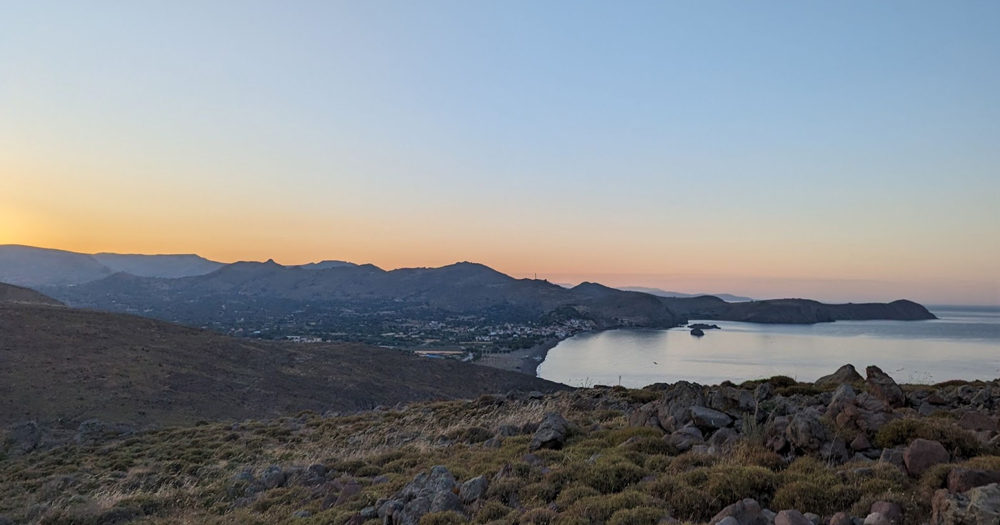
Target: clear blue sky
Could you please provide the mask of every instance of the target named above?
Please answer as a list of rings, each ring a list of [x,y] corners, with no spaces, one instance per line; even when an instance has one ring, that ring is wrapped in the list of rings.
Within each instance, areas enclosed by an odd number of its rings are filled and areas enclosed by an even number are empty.
[[[88,251],[196,252],[222,260],[273,258],[290,263],[334,257],[395,267],[477,260],[514,274],[714,292],[809,296],[833,300],[914,298],[928,302],[1000,303],[1000,1],[702,2],[92,2],[0,1],[0,240]]]

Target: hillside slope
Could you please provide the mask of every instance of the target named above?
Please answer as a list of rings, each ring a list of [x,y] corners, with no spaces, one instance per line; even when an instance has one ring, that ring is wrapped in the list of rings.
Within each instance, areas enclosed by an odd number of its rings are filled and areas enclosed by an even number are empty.
[[[27,288],[1,283],[0,284],[0,304],[30,304],[56,306],[63,306],[62,303],[48,296]]]
[[[89,255],[60,250],[45,249],[19,245],[0,245],[0,282],[33,288],[44,286],[62,286],[79,284],[105,278],[114,272]]]
[[[91,418],[142,425],[191,423],[200,420],[263,418],[309,409],[320,412],[354,410],[418,400],[473,398],[481,394],[523,390],[553,391],[567,387],[518,373],[506,372],[454,361],[433,360],[386,349],[344,345],[297,345],[237,340],[204,331],[128,315],[34,305],[0,303],[0,426],[26,420],[59,421],[67,425]]]

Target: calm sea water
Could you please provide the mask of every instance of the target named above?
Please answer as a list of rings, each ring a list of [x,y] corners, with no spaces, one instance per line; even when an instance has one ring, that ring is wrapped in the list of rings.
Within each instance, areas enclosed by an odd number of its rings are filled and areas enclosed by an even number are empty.
[[[875,364],[901,382],[916,383],[934,383],[952,379],[991,380],[1000,377],[1000,308],[978,307],[938,307],[930,309],[941,319],[928,321],[847,321],[809,325],[766,325],[714,321],[722,330],[707,330],[704,338],[691,336],[688,329],[652,330],[620,330],[581,334],[561,342],[550,351],[538,370],[539,377],[575,386],[606,384],[639,387],[658,382],[673,382],[682,379],[707,384],[716,384],[725,380],[736,382],[782,374],[804,381],[811,381],[833,372],[843,364],[852,363],[863,375],[865,366]]]

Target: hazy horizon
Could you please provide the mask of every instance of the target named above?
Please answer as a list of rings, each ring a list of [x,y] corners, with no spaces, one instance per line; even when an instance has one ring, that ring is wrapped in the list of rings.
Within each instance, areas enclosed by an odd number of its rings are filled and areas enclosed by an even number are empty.
[[[1000,3],[984,1],[807,4],[785,1],[765,5],[562,2],[489,4],[440,1],[429,4],[301,2],[291,6],[263,2],[58,4],[42,1],[7,4],[0,28],[0,242],[96,253],[194,253],[223,262],[272,259],[287,265],[334,259],[398,268],[477,261],[510,275],[697,292],[861,302],[906,298],[927,304],[1000,304],[1000,67]]]

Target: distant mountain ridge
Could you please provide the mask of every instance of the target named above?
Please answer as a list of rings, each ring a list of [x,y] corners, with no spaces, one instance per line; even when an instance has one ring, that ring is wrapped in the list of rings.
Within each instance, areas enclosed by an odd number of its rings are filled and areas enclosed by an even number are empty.
[[[748,297],[729,294],[714,294],[698,293],[692,294],[677,292],[663,290],[658,288],[642,287],[618,287],[619,290],[642,292],[661,297],[678,298],[691,298],[709,296],[717,297],[727,302],[744,302],[753,301],[754,299]]]
[[[81,285],[41,288],[46,292],[75,306],[141,313],[165,320],[201,325],[211,318],[235,319],[265,311],[274,316],[290,315],[307,308],[322,308],[334,315],[382,315],[394,312],[400,316],[486,315],[494,319],[533,321],[553,313],[590,320],[600,329],[622,326],[669,327],[685,322],[652,295],[627,292],[592,284],[579,286],[571,290],[540,280],[516,279],[478,263],[463,262],[438,268],[406,268],[387,271],[372,265],[346,265],[314,270],[269,262],[243,262],[226,265],[209,274],[175,279],[146,278],[122,273]]]
[[[802,299],[730,302],[747,298],[725,294],[718,296],[693,296],[649,288],[618,289],[588,282],[569,288],[542,280],[516,279],[479,263],[463,262],[438,268],[405,268],[387,271],[370,264],[329,261],[287,267],[272,261],[223,264],[194,255],[163,255],[85,254],[15,245],[0,246],[0,282],[36,289],[74,306],[133,313],[198,326],[226,324],[233,327],[247,317],[274,324],[275,320],[308,317],[343,320],[345,326],[377,317],[419,318],[429,320],[451,316],[480,316],[496,322],[551,322],[573,318],[588,321],[596,328],[636,327],[659,328],[675,326],[690,319],[723,320],[762,323],[812,323],[842,320],[885,319],[915,320],[936,318],[922,306],[908,301],[851,305],[830,305]]]

